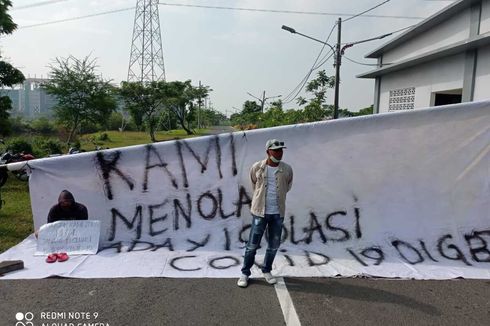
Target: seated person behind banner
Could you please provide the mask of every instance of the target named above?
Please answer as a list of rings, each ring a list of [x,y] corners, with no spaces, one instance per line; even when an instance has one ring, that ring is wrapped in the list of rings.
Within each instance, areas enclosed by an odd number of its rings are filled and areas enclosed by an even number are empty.
[[[58,204],[52,206],[49,212],[47,219],[47,223],[52,223],[57,221],[70,220],[88,220],[88,211],[85,205],[76,202],[72,193],[64,189],[60,194],[58,200]],[[34,232],[36,239],[38,236],[38,230]]]
[[[88,212],[86,206],[80,203],[77,203],[72,193],[64,189],[60,194],[58,200],[58,204],[54,205],[50,210],[47,219],[47,223],[66,220],[88,220]]]

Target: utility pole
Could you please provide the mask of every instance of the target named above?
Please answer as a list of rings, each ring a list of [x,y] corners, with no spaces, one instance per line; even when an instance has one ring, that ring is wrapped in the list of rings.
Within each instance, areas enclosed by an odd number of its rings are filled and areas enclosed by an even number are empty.
[[[297,34],[330,47],[335,56],[334,63],[335,69],[336,67],[335,85],[334,108],[333,119],[338,119],[339,103],[339,94],[340,72],[341,60],[344,53],[345,49],[349,48],[355,45],[376,40],[382,39],[393,34],[394,32],[389,33],[385,34],[375,37],[345,44],[342,48],[341,43],[341,27],[342,19],[338,18],[337,26],[338,30],[338,37],[337,41],[336,48],[325,42],[307,35],[298,32],[293,28],[282,24],[282,29],[289,32],[293,34]]]
[[[338,27],[338,35],[336,47],[336,51],[335,56],[336,56],[335,65],[336,70],[335,81],[334,106],[333,119],[337,119],[338,117],[339,103],[339,87],[340,77],[341,55],[342,57],[341,48],[341,27],[342,19],[338,17],[337,29]]]
[[[265,98],[265,91],[264,89],[261,103],[261,110],[262,114],[264,112]]]
[[[198,109],[198,129],[202,128],[201,127],[200,120],[201,104],[201,81],[199,81],[199,92]]]

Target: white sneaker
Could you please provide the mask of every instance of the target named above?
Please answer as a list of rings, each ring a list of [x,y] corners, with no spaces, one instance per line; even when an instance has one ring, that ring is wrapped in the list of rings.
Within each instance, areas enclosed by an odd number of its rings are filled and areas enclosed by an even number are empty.
[[[246,275],[242,274],[239,279],[237,283],[238,286],[244,288],[248,286],[248,281],[249,277]]]
[[[276,278],[270,273],[263,273],[265,279],[267,283],[272,284],[276,284],[277,282]]]

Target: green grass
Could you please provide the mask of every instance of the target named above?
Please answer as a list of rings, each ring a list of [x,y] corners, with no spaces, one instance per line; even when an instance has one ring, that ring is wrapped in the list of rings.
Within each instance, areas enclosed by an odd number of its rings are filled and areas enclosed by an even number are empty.
[[[0,253],[17,244],[33,232],[33,223],[29,192],[27,182],[22,182],[16,179],[13,175],[9,173],[9,178],[6,184],[0,189],[2,199],[5,203],[0,210]],[[142,132],[132,132],[106,131],[109,141],[96,141],[97,146],[113,148],[150,143],[150,139],[148,133]],[[158,132],[156,135],[157,140],[161,141],[186,138],[199,136],[207,134],[208,129],[200,129],[193,135],[187,135],[184,130],[175,130],[168,132]],[[84,135],[81,138],[82,148],[88,151],[93,150],[95,146],[90,139],[98,137],[102,132]]]
[[[0,189],[2,198],[5,202],[0,211],[0,253],[17,244],[33,232],[33,222],[28,187],[28,183],[17,180],[11,173],[9,176],[7,183]]]
[[[88,150],[94,150],[95,144],[104,148],[106,147],[113,148],[135,145],[151,143],[151,141],[148,133],[144,132],[128,131],[121,132],[117,131],[106,131],[83,135],[80,142],[82,146],[82,149]],[[187,135],[184,130],[174,130],[167,132],[157,132],[156,137],[157,141],[162,141],[200,136],[207,134],[208,130],[206,129],[198,129],[194,135]],[[109,137],[109,141],[100,141],[99,136],[104,133]]]

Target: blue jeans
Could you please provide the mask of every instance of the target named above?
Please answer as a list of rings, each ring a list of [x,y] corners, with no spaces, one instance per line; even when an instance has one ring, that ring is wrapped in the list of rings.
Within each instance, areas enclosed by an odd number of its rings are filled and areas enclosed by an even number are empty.
[[[251,275],[250,270],[254,263],[255,259],[256,251],[260,243],[266,227],[268,228],[268,245],[262,269],[262,273],[269,273],[272,268],[272,264],[280,244],[283,222],[283,218],[281,218],[279,214],[266,214],[263,218],[261,217],[253,216],[253,220],[248,241],[245,252],[244,263],[242,269],[242,274],[249,276]]]

